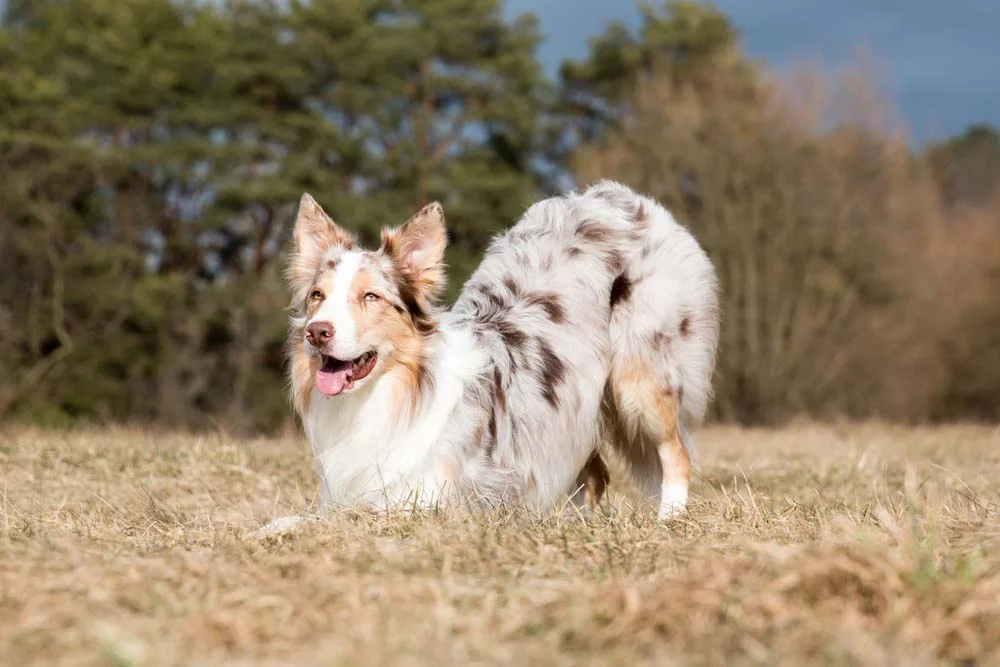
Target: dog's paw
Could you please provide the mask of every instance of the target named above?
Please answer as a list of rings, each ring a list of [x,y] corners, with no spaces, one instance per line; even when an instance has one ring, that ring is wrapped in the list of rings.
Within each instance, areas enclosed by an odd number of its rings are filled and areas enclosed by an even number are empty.
[[[277,518],[273,520],[264,526],[250,533],[247,537],[252,540],[260,541],[270,539],[279,539],[294,533],[303,527],[306,523],[318,520],[320,517],[314,516],[291,515]]]
[[[664,521],[678,518],[685,513],[688,496],[688,488],[686,484],[669,483],[665,483],[661,490],[661,498],[658,519]]]

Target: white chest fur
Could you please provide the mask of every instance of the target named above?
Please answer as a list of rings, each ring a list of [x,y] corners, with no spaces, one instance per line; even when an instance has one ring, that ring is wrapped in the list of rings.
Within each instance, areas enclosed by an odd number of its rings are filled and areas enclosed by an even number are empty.
[[[463,330],[443,327],[430,346],[428,361],[431,378],[428,389],[412,411],[397,402],[409,399],[398,377],[387,375],[353,393],[329,398],[314,389],[304,420],[304,428],[313,450],[321,477],[324,502],[339,505],[365,504],[380,508],[404,505],[433,506],[442,500],[454,470],[461,466],[462,452],[468,449],[464,443],[473,429],[472,418],[462,401],[464,390],[487,366],[484,354],[475,348],[471,334]]]

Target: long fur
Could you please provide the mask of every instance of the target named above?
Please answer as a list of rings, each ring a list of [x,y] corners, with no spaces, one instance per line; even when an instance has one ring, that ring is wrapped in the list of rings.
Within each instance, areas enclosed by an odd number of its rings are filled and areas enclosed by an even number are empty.
[[[315,455],[326,503],[380,507],[446,505],[471,499],[490,504],[514,503],[547,510],[572,494],[582,475],[595,466],[596,446],[604,436],[630,460],[636,481],[660,502],[660,516],[670,516],[687,501],[689,431],[703,419],[709,400],[719,329],[717,282],[712,264],[692,235],[655,201],[615,182],[602,181],[584,190],[541,201],[529,208],[518,223],[495,239],[450,311],[436,305],[443,283],[443,216],[439,207],[426,209],[398,230],[386,230],[380,250],[363,252],[307,195],[301,205],[289,275],[294,307],[289,342],[292,395]],[[368,349],[380,351],[375,372],[355,388],[341,395],[325,396],[312,385],[320,352],[303,338],[306,326],[318,318],[344,319],[332,343],[355,357]],[[378,303],[360,301],[344,283],[378,285]],[[339,306],[309,297],[315,285],[344,300]]]

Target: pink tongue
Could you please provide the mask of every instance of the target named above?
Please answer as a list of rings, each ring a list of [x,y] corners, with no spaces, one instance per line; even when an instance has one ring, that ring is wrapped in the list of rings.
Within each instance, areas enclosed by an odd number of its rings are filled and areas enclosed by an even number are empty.
[[[334,396],[342,392],[344,388],[351,379],[351,370],[352,366],[351,362],[343,362],[331,359],[324,363],[323,367],[317,371],[315,378],[315,386],[322,393],[328,396]]]

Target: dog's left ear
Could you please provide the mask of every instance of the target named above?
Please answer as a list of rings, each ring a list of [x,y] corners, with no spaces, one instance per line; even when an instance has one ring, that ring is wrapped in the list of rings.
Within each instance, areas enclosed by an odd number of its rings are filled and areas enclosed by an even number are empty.
[[[392,257],[399,270],[422,299],[429,305],[438,300],[445,287],[445,280],[443,259],[447,241],[447,234],[443,209],[438,202],[432,202],[423,208],[398,228],[383,229],[381,236],[383,250]]]

